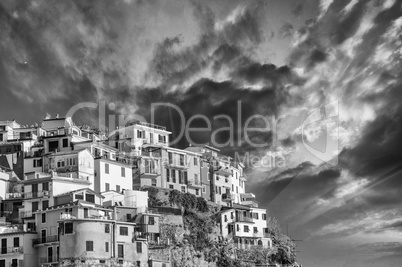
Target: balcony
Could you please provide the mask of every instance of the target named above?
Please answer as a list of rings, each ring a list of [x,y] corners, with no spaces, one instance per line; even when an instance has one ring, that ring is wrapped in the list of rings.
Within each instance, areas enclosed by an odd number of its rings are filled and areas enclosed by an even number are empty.
[[[23,247],[21,246],[19,247],[1,247],[1,254],[22,254],[23,252]]]
[[[234,195],[233,195],[230,193],[224,193],[226,194],[222,194],[222,201],[229,202],[233,200],[234,200]]]
[[[24,193],[24,199],[36,198],[49,197],[49,191],[44,190],[44,191],[28,192]]]
[[[57,242],[59,241],[59,237],[58,235],[55,235],[51,236],[47,236],[35,239],[33,239],[33,246],[35,246],[40,244],[51,243]]]
[[[220,168],[216,170],[215,169],[215,174],[220,175],[226,176],[227,177],[233,174],[232,173],[229,169],[230,168],[225,167],[227,168]]]
[[[21,211],[19,217],[20,218],[28,218],[33,217],[33,212],[31,211]]]
[[[184,163],[186,162],[178,159],[169,159],[168,162],[165,163],[165,166],[170,168],[183,169],[188,169],[188,166]]]
[[[14,193],[6,193],[6,194],[5,198],[8,199],[20,199],[24,198],[24,193],[20,192],[16,192]]]
[[[200,180],[189,180],[188,183],[188,187],[196,188],[197,189],[201,189],[202,187],[202,186],[199,181]]]
[[[235,217],[235,221],[238,222],[245,222],[254,223],[253,220],[253,218],[244,216],[242,215],[238,215]]]

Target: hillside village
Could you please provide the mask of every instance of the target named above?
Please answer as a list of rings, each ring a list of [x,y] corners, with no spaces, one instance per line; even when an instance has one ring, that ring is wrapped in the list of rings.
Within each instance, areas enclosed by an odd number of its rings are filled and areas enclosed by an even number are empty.
[[[158,267],[181,266],[280,266],[298,266],[294,258],[294,245],[291,239],[281,234],[276,221],[268,216],[265,209],[259,207],[254,194],[246,190],[247,178],[242,164],[227,156],[221,155],[218,149],[208,146],[179,149],[169,146],[170,132],[164,127],[141,122],[134,122],[108,137],[86,126],[76,126],[71,118],[46,117],[40,125],[24,126],[14,121],[0,121],[0,187],[1,207],[0,230],[0,266],[149,266]]]

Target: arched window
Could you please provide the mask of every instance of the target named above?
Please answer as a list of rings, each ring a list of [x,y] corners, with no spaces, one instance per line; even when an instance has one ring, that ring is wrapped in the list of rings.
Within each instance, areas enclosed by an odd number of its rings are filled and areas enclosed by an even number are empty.
[[[258,246],[263,246],[263,244],[261,240],[258,240]]]

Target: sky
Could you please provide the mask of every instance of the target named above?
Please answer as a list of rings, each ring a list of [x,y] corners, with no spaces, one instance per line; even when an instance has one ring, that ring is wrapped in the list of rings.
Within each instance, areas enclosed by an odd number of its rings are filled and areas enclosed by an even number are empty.
[[[196,128],[209,125],[201,117],[211,121],[211,131],[194,131],[188,136],[181,136],[173,146],[184,148],[191,143],[218,144],[222,152],[245,161],[247,168],[247,190],[255,193],[261,206],[280,221],[284,233],[288,232],[297,241],[298,259],[304,266],[320,267],[383,266],[399,266],[402,261],[402,117],[401,94],[402,72],[402,3],[396,0],[336,0],[196,1],[160,0],[142,1],[51,1],[0,1],[0,120],[14,119],[25,126],[40,122],[46,115],[65,114],[75,105],[85,103],[106,103],[107,122],[119,115],[124,119],[138,117],[167,127],[173,136],[180,136],[183,121]],[[73,114],[74,121],[96,126],[99,120],[98,109],[84,108]],[[155,108],[152,104],[164,102],[180,107],[184,120],[175,108],[164,106]],[[249,127],[258,128],[244,134]]]

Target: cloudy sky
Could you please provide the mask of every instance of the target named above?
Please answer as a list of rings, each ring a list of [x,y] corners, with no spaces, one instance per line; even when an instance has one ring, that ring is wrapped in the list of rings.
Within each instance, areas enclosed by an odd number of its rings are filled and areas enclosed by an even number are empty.
[[[235,156],[282,159],[284,164],[248,166],[248,189],[256,193],[261,206],[266,207],[270,215],[279,218],[285,233],[287,224],[290,236],[304,241],[298,243],[298,258],[304,266],[399,266],[402,261],[402,103],[402,36],[402,6],[399,0],[332,0],[200,1],[96,1],[4,1],[0,3],[0,119],[14,119],[23,124],[39,122],[48,114],[65,114],[73,106],[79,103],[105,101],[108,115],[141,116],[149,121],[151,117],[151,103],[165,102],[180,106],[187,122],[192,115],[202,115],[211,120],[212,131],[230,126],[229,119],[213,119],[218,115],[232,119],[236,128],[232,136],[229,130],[213,135],[209,132],[194,132],[189,139],[182,137],[175,146],[184,148],[192,141],[203,143],[224,143],[231,138],[236,141],[221,148],[222,152]],[[180,116],[173,108],[161,107],[155,110],[155,122],[165,126],[177,136],[181,131]],[[75,121],[97,126],[97,111],[83,109],[74,116]],[[277,123],[244,136],[242,130],[252,115],[261,115],[260,119],[251,120],[250,127],[265,127],[261,116]],[[192,127],[205,127],[205,120],[193,120]],[[246,140],[262,145],[257,147]]]

